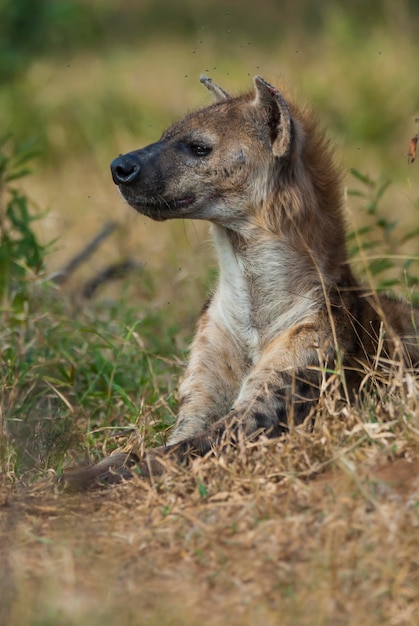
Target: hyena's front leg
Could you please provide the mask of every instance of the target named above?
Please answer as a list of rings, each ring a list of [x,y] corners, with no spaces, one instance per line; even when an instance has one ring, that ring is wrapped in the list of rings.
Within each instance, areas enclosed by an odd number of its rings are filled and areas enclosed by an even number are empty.
[[[232,411],[226,419],[235,421],[244,434],[249,435],[263,431],[269,436],[276,436],[287,430],[291,422],[295,424],[301,424],[319,399],[321,376],[321,367],[334,359],[335,350],[328,329],[323,330],[319,329],[320,323],[314,324],[302,324],[279,336],[266,347],[255,366],[244,380]]]
[[[201,316],[191,349],[188,366],[179,387],[179,404],[177,422],[168,442],[169,446],[191,437],[203,431],[230,411],[240,389],[240,385],[249,367],[244,354],[243,348],[225,327],[217,315],[207,310]]]
[[[269,437],[277,436],[286,431],[291,421],[296,424],[302,423],[318,400],[321,376],[321,366],[332,361],[334,357],[333,343],[328,332],[321,332],[317,324],[303,324],[277,337],[264,350],[258,361],[245,378],[229,412],[203,432],[185,439],[174,446],[169,446],[168,452],[181,459],[193,455],[203,455],[225,442],[234,442],[239,437],[253,437],[263,432]]]

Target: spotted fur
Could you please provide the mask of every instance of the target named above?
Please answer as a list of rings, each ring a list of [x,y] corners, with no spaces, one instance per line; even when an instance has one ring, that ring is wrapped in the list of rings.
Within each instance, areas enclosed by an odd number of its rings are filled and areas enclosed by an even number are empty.
[[[384,358],[403,360],[407,367],[418,367],[419,353],[416,331],[419,316],[407,303],[370,292],[358,284],[347,262],[340,172],[330,146],[310,111],[287,101],[278,89],[256,76],[253,92],[233,98],[207,78],[201,80],[214,95],[216,103],[189,115],[166,131],[157,143],[119,157],[111,164],[113,178],[125,200],[139,212],[159,221],[173,218],[209,220],[219,260],[219,282],[209,303],[200,316],[187,368],[179,388],[179,413],[167,446],[147,453],[145,459],[117,455],[90,469],[66,476],[70,485],[84,487],[99,479],[111,482],[129,473],[129,465],[140,464],[141,474],[161,473],[165,454],[181,459],[204,454],[227,441],[234,444],[238,437],[278,436],[288,428],[291,419],[297,425],[305,420],[318,401],[322,368],[335,369],[338,361],[343,364],[348,393],[356,394],[366,368],[377,368]]]

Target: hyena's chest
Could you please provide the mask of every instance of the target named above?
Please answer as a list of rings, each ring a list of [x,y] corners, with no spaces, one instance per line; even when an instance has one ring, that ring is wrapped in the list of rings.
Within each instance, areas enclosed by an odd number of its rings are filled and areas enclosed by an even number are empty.
[[[220,270],[219,284],[213,300],[213,314],[227,331],[232,338],[234,343],[245,356],[247,363],[254,364],[258,360],[264,348],[278,321],[277,307],[278,297],[269,292],[269,287],[264,288],[263,281],[257,275],[258,264],[255,258],[253,274],[249,274],[247,261],[242,258],[232,246],[229,240],[222,233],[217,233],[216,245],[219,256]]]
[[[237,281],[233,283],[223,277],[220,281],[214,300],[214,313],[228,332],[234,343],[245,356],[246,361],[253,365],[260,356],[263,347],[264,339],[264,331],[258,322],[258,316],[254,308],[253,302],[245,281]]]
[[[295,327],[315,317],[318,311],[320,299],[317,285],[301,288],[304,283],[304,272],[296,284],[290,282],[290,276],[295,276],[298,262],[282,242],[263,241],[264,245],[255,246],[251,251],[248,247],[245,254],[233,246],[229,237],[222,228],[214,228],[214,237],[219,258],[220,272],[219,283],[212,304],[212,313],[232,338],[234,343],[250,365],[255,365],[272,342]]]

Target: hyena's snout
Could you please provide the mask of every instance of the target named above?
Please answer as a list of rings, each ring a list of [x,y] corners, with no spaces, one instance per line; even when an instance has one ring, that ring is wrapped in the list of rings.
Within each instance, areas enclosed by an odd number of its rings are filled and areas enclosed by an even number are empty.
[[[141,173],[141,161],[137,152],[132,152],[127,154],[119,156],[112,161],[111,166],[112,179],[116,185],[129,185],[139,181]]]
[[[143,148],[117,157],[110,164],[113,181],[118,187],[121,194],[128,203],[139,212],[156,220],[162,220],[178,217],[185,217],[185,211],[195,204],[195,193],[186,185],[186,189],[179,183],[181,171],[181,160],[173,157],[173,153],[164,141],[160,141]]]
[[[113,181],[118,187],[122,196],[136,210],[154,219],[160,220],[166,218],[165,211],[170,205],[170,200],[166,200],[167,192],[167,179],[164,156],[165,154],[163,142],[157,142],[144,148],[119,156],[111,162],[111,170]]]
[[[165,146],[163,142],[157,142],[140,149],[119,156],[111,162],[111,168],[112,177],[115,184],[118,185],[122,193],[126,192],[131,195],[135,192],[142,194],[152,195],[162,193],[164,185],[163,167],[165,151]]]

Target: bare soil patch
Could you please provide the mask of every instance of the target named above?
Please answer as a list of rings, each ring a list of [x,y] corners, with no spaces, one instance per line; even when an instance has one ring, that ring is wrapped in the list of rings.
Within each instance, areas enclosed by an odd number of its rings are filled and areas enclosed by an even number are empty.
[[[273,444],[256,446],[246,459],[229,464],[223,459],[197,460],[190,469],[174,468],[157,485],[138,480],[105,490],[73,495],[55,492],[50,485],[3,487],[1,494],[1,625],[16,626],[31,624],[234,624],[296,624],[303,625],[416,624],[419,607],[419,463],[408,456],[389,460],[378,454],[357,466],[344,463],[308,480],[291,473],[274,476],[273,458],[281,450]]]

